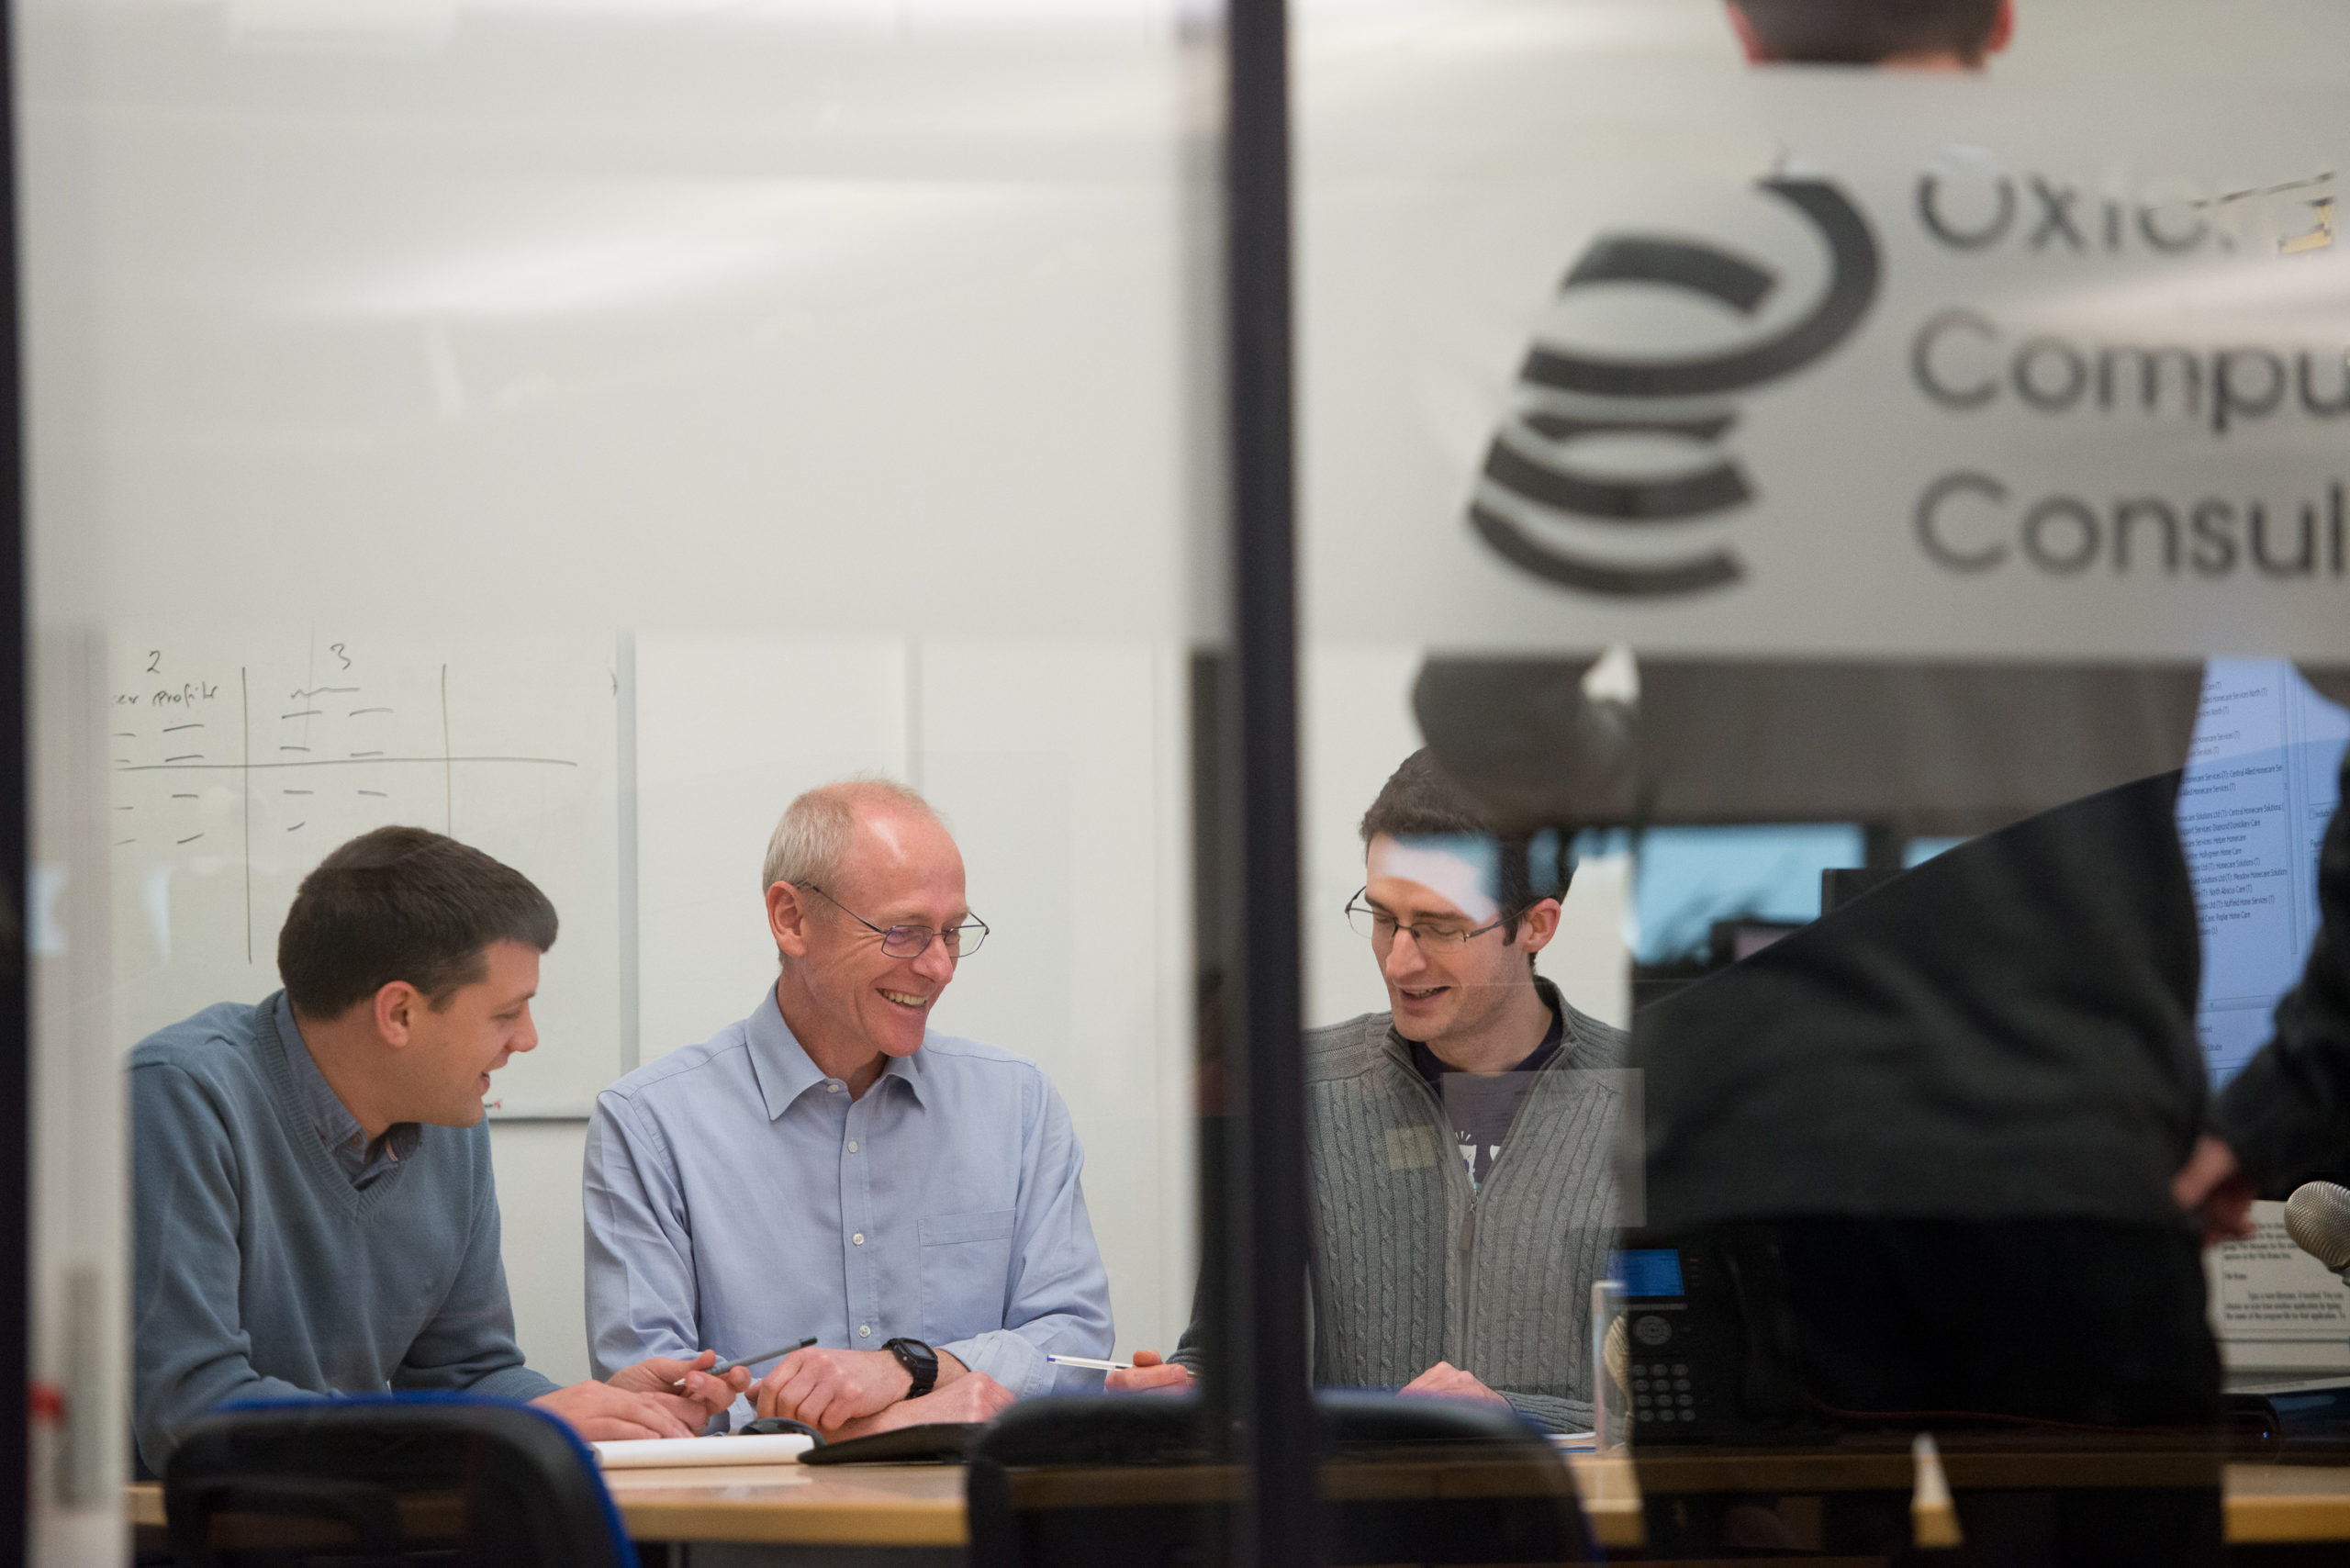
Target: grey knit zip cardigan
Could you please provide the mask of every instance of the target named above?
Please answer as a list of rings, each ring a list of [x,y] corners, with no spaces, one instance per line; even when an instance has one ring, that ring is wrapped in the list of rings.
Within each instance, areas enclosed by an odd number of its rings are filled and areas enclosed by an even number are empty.
[[[1618,1222],[1617,1139],[1628,1105],[1626,1035],[1566,1005],[1546,980],[1537,982],[1565,1021],[1563,1045],[1526,1099],[1482,1190],[1472,1191],[1448,1121],[1384,1012],[1310,1031],[1304,1040],[1309,1158],[1315,1379],[1318,1386],[1398,1387],[1441,1359],[1469,1372],[1506,1397],[1519,1414],[1547,1430],[1586,1430],[1591,1423],[1588,1334],[1591,1284],[1603,1274]],[[1200,1329],[1195,1322],[1172,1358],[1198,1369]]]

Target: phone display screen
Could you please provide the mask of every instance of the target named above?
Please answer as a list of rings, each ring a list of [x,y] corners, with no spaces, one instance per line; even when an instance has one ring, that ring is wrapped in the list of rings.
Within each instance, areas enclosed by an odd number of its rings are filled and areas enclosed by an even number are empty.
[[[1677,1297],[1684,1294],[1683,1271],[1679,1250],[1672,1249],[1639,1249],[1617,1253],[1615,1272],[1622,1282],[1628,1298]]]

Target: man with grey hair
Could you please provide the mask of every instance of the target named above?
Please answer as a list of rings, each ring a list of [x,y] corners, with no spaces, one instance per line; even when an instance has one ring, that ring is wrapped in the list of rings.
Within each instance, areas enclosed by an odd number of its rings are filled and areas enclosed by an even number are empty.
[[[987,1420],[1015,1397],[1084,1386],[1100,1376],[1054,1365],[1047,1353],[1105,1356],[1113,1343],[1107,1285],[1079,1182],[1082,1158],[1065,1103],[1035,1065],[1000,1049],[929,1030],[928,1013],[988,929],[968,908],[962,858],[948,831],[917,793],[893,782],[860,778],[810,790],[794,801],[777,825],[763,869],[767,922],[781,971],[748,1018],[626,1076],[599,1095],[585,1158],[588,1333],[595,1363],[621,1367],[669,1345],[744,1356],[812,1338],[817,1345],[783,1356],[750,1391],[756,1415],[800,1420],[837,1438],[923,1422]]]

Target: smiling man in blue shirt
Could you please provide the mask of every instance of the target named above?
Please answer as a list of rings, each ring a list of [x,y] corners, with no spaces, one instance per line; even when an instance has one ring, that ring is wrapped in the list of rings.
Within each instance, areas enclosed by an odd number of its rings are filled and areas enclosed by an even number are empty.
[[[744,1355],[814,1336],[820,1345],[782,1359],[752,1390],[755,1409],[846,1435],[926,1421],[987,1420],[1017,1396],[1098,1384],[1099,1375],[1050,1365],[1046,1352],[1104,1356],[1113,1343],[1107,1286],[1079,1182],[1083,1159],[1064,1103],[1036,1066],[1001,1049],[928,1030],[928,1013],[987,930],[968,911],[961,857],[946,829],[916,793],[891,783],[860,779],[811,790],[790,804],[770,841],[762,878],[781,974],[748,1018],[625,1077],[600,1095],[586,1150],[588,1333],[598,1366],[623,1366],[676,1345]]]

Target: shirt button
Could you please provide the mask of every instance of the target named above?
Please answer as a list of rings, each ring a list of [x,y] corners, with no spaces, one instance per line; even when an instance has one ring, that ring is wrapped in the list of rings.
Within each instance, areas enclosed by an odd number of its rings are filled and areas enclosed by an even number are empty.
[[[855,1233],[852,1239],[856,1246],[863,1246],[866,1238],[863,1233]]]
[[[843,1086],[840,1081],[834,1080],[826,1080],[827,1093],[836,1093],[840,1092]]]
[[[869,1338],[871,1331],[869,1325],[860,1325],[857,1331],[860,1338]]]
[[[848,1152],[853,1154],[858,1151],[858,1142],[854,1139],[850,1139],[847,1145]]]

